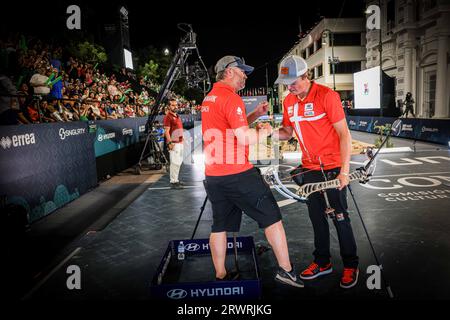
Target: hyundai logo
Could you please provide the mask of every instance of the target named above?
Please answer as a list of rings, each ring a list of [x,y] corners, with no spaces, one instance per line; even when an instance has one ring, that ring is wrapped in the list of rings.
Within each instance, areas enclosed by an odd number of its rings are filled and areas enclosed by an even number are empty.
[[[176,299],[176,300],[185,298],[187,295],[187,291],[186,291],[182,289],[173,289],[167,292],[167,297],[171,298],[172,299]]]
[[[190,251],[196,251],[200,249],[200,246],[198,244],[194,243],[190,243],[185,245],[185,250]]]

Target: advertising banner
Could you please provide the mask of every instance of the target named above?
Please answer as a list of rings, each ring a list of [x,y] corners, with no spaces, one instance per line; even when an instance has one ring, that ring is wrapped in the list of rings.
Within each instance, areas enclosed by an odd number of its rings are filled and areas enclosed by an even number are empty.
[[[95,157],[93,147],[94,135],[89,133],[88,126],[85,122],[75,122],[71,123],[36,124],[21,126],[0,126],[0,194],[8,196],[8,203],[20,204],[27,209],[30,223],[47,215],[58,208],[75,199],[97,185]]]

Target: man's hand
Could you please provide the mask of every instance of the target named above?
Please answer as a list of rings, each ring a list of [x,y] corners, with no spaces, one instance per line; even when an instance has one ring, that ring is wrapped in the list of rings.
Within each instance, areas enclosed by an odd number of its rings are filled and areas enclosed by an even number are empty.
[[[273,129],[270,123],[265,123],[259,122],[261,123],[257,123],[256,128],[257,131],[261,130],[265,130],[267,133],[267,135],[270,135],[273,131]]]
[[[349,179],[348,172],[347,175],[340,173],[337,178],[338,179],[340,183],[340,188],[339,186],[338,190],[342,190],[344,188],[348,185],[350,181]]]
[[[266,114],[267,114],[269,107],[269,103],[266,101],[259,103],[257,107],[256,107],[254,111],[258,117],[262,116]]]
[[[169,151],[172,151],[174,148],[174,143],[169,143],[168,146]]]

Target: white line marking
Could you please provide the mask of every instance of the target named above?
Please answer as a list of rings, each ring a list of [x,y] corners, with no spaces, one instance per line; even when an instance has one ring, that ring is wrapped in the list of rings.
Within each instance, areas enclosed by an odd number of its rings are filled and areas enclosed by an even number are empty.
[[[280,208],[291,204],[297,202],[297,200],[290,199],[287,199],[279,201],[277,203]]]
[[[391,177],[400,176],[410,176],[423,175],[440,174],[450,173],[450,172],[430,172],[428,173],[414,173],[400,174],[388,175],[372,176],[371,178]]]
[[[350,161],[350,164],[363,165],[365,165],[365,162],[362,162]]]
[[[154,188],[149,188],[146,190],[168,190],[173,188],[170,187],[158,187]],[[197,188],[202,186],[183,186],[182,189],[176,189],[174,190],[179,190],[191,188]]]
[[[380,154],[396,153],[399,152],[409,152],[414,151],[409,147],[394,147],[392,148],[384,148],[379,151]],[[373,149],[374,153],[377,152],[378,149]]]

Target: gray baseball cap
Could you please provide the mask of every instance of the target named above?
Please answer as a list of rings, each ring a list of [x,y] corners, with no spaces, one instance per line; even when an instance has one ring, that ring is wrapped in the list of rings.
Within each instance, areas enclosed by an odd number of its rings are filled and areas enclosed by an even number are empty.
[[[236,67],[240,69],[245,72],[246,76],[253,72],[254,68],[254,67],[245,64],[244,58],[240,58],[235,56],[225,56],[218,60],[218,61],[215,66],[215,72],[217,73],[224,70],[229,67]]]
[[[277,84],[282,84],[289,85],[293,83],[296,79],[305,74],[308,70],[308,66],[305,60],[299,56],[293,55],[287,57],[283,59],[280,65],[279,75],[275,82]]]

